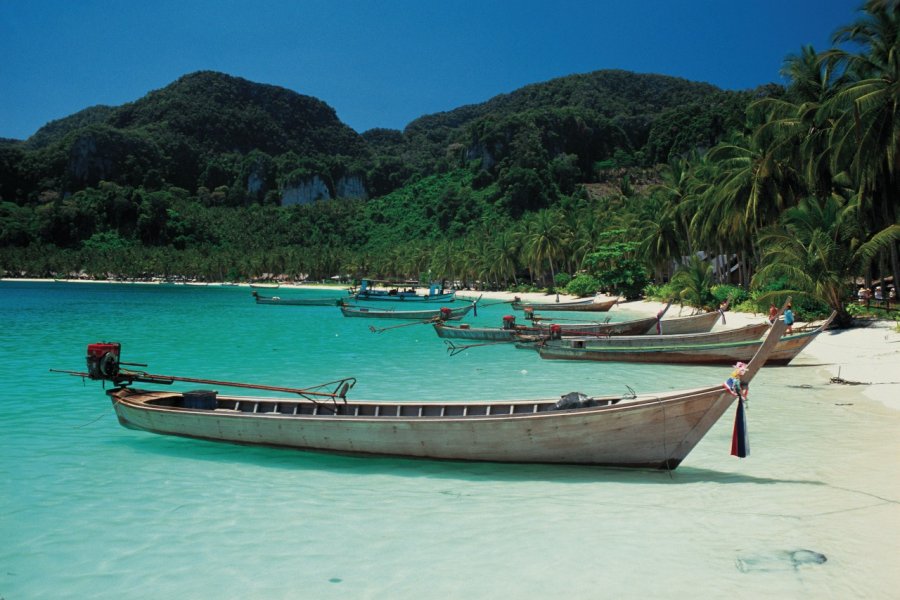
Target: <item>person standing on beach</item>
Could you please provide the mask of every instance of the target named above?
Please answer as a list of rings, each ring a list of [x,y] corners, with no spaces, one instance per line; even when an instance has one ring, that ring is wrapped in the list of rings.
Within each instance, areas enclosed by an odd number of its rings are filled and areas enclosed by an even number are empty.
[[[792,309],[792,304],[788,303],[786,307],[784,314],[784,321],[786,325],[785,334],[792,334],[792,326],[794,322],[794,315]]]
[[[771,302],[768,314],[768,320],[770,324],[774,324],[777,319],[778,315],[778,309],[775,304]]]

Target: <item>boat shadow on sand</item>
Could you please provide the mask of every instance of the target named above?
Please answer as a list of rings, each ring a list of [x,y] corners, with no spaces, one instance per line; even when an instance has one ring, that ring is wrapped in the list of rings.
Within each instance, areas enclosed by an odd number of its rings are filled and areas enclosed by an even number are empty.
[[[641,483],[656,482],[672,485],[712,482],[724,484],[781,484],[828,485],[823,482],[811,480],[761,477],[735,472],[727,472],[682,465],[676,470],[631,468],[568,464],[539,464],[474,462],[397,457],[361,456],[271,447],[248,446],[182,438],[150,438],[137,437],[117,439],[114,443],[123,449],[153,453],[171,458],[252,465],[267,469],[280,469],[296,471],[321,471],[360,476],[372,475],[469,481],[512,482],[531,482],[574,484],[607,482],[614,483]]]

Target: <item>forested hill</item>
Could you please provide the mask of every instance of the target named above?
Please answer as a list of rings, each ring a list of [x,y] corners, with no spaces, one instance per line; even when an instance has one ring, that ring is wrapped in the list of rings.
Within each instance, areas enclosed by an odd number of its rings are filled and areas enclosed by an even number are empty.
[[[172,84],[116,110],[107,121],[111,126],[121,129],[158,129],[170,136],[181,136],[205,153],[220,153],[235,152],[243,154],[258,150],[274,156],[291,150],[301,156],[316,155],[339,155],[362,156],[365,143],[354,131],[340,121],[332,108],[320,100],[276,86],[256,83],[214,72],[198,72],[181,78]]]
[[[231,204],[285,200],[284,189],[311,184],[326,198],[349,193],[355,197],[379,197],[413,180],[478,160],[488,177],[496,180],[501,170],[524,160],[549,162],[565,154],[577,168],[576,180],[591,181],[597,163],[647,166],[667,161],[669,157],[715,144],[728,131],[740,127],[749,94],[722,91],[710,85],[657,75],[643,75],[620,71],[599,71],[530,85],[481,103],[415,119],[403,131],[375,130],[359,135],[339,120],[334,110],[322,101],[286,89],[213,72],[192,73],[129,104],[117,107],[96,106],[48,124],[23,143],[0,143],[0,199],[24,204],[46,193],[66,194],[97,185],[101,181],[154,188],[172,184],[192,192],[227,186]]]
[[[0,141],[0,256],[7,271],[68,272],[88,259],[92,269],[103,269],[103,256],[124,256],[121,250],[158,252],[170,262],[195,250],[205,256],[204,265],[227,262],[221,255],[271,257],[289,253],[306,258],[328,246],[331,261],[305,272],[319,275],[338,269],[339,255],[362,261],[418,239],[428,244],[470,236],[489,222],[515,232],[520,220],[549,208],[575,203],[580,184],[597,182],[627,192],[630,184],[622,169],[636,168],[652,172],[660,163],[712,146],[743,126],[750,92],[730,92],[677,78],[612,71],[599,71],[531,85],[480,103],[416,119],[403,130],[375,129],[359,134],[339,120],[334,110],[322,101],[286,89],[213,72],[192,73],[127,105],[92,107],[47,125],[26,141]],[[118,264],[105,270],[121,273],[124,267]]]
[[[48,124],[23,143],[4,143],[0,191],[3,200],[22,201],[49,191],[64,194],[91,187],[102,181],[155,188],[171,184],[194,192],[199,187],[233,186],[237,178],[258,181],[248,199],[262,201],[266,192],[277,187],[276,174],[287,175],[301,168],[327,169],[332,161],[340,161],[342,170],[353,170],[353,162],[369,158],[364,139],[337,118],[335,110],[320,100],[276,86],[260,84],[216,72],[197,72],[186,76],[134,102],[117,107],[96,106]],[[7,168],[16,169],[14,183]]]
[[[711,85],[662,75],[640,74],[617,70],[606,70],[558,78],[547,82],[529,85],[507,94],[497,96],[483,103],[465,106],[451,111],[421,117],[408,125],[404,132],[411,145],[427,148],[436,156],[449,144],[456,142],[464,143],[480,158],[487,154],[493,159],[494,152],[512,139],[524,123],[537,125],[545,141],[555,139],[550,148],[551,156],[562,152],[577,153],[583,167],[594,161],[612,158],[617,150],[645,166],[667,161],[670,155],[684,154],[695,148],[713,146],[727,131],[740,128],[743,123],[743,112],[752,94],[724,91]]]

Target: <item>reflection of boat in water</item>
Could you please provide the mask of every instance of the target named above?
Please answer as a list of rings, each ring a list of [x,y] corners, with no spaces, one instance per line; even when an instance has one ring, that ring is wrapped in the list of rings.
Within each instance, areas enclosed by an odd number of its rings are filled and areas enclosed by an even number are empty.
[[[294,297],[264,296],[253,290],[252,294],[257,304],[278,305],[305,306],[336,306],[341,305],[342,299],[334,297],[306,297],[308,298]]]
[[[456,460],[531,463],[570,463],[627,467],[676,468],[736,399],[719,381],[707,387],[671,392],[590,397],[572,392],[559,399],[477,401],[350,401],[346,394],[356,381],[347,378],[305,390],[156,375],[120,368],[118,343],[92,344],[88,348],[88,371],[69,374],[112,382],[116,387],[108,391],[120,424],[126,427],[155,433],[250,445],[285,447],[324,452]],[[176,381],[267,390],[289,394],[281,397],[255,397],[220,395],[214,391],[152,391],[131,387],[135,384],[170,384]],[[741,379],[746,386],[761,368],[785,327],[779,320],[759,348]]]

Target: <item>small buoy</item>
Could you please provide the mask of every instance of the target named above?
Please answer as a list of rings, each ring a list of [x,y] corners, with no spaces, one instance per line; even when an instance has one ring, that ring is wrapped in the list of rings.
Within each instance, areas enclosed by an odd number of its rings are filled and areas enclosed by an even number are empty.
[[[520,371],[522,375],[527,375],[528,373],[528,371],[524,369]]]

